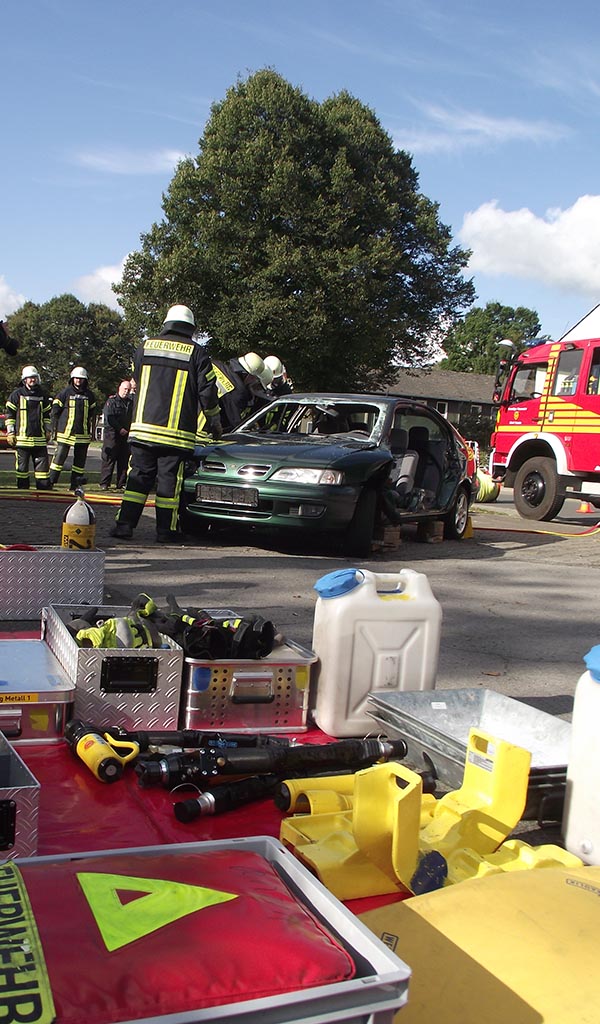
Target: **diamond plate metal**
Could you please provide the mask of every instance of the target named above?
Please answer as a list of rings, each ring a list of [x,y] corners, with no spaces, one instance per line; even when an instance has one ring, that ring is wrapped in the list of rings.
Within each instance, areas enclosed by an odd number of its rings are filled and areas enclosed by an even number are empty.
[[[0,550],[0,618],[7,620],[14,619],[39,619],[43,608],[52,604],[65,604],[74,602],[92,604],[101,604],[104,597],[104,567],[105,553],[99,550],[78,551],[56,547],[41,547],[33,551]]]
[[[1,733],[0,735],[0,753],[9,754],[9,775],[6,786],[0,786],[0,800],[13,800],[16,804],[15,841],[13,847],[7,850],[0,850],[0,862],[17,857],[33,856],[37,853],[38,839],[38,824],[40,784],[11,745]]]
[[[70,604],[65,606],[51,606],[42,610],[42,632],[43,638],[65,671],[76,685],[73,717],[85,720],[99,726],[120,726],[126,729],[164,730],[178,728],[183,666],[183,649],[167,636],[162,637],[166,649],[125,649],[79,648],[65,625],[78,609],[76,605]],[[125,659],[125,665],[135,656],[155,659],[158,665],[156,687],[153,693],[128,692],[120,694],[104,692],[101,687],[102,666],[105,659]],[[129,608],[114,606],[98,606],[98,614],[105,618],[127,615]]]

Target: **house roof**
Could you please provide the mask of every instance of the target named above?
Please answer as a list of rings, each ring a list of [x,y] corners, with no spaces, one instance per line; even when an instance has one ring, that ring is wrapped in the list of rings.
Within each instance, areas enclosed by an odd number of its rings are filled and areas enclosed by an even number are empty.
[[[418,399],[429,399],[465,402],[491,405],[495,377],[491,375],[426,368],[418,370],[399,370],[396,377],[384,391],[389,394]]]

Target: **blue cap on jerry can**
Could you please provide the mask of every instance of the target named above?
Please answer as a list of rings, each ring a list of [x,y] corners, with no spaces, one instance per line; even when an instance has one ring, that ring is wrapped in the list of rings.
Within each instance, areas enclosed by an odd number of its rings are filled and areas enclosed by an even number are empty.
[[[590,674],[595,682],[600,682],[600,645],[596,645],[585,655],[583,659]]]
[[[363,575],[361,571],[353,568],[334,571],[322,577],[314,584],[314,588],[321,598],[333,598],[344,595],[359,586]]]

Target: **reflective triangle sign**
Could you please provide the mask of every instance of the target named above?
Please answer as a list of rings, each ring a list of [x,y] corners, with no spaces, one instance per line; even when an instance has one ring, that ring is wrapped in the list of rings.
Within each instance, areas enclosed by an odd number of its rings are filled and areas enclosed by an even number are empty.
[[[196,911],[237,898],[236,894],[168,880],[100,873],[81,872],[76,875],[108,951],[114,951],[168,924]]]

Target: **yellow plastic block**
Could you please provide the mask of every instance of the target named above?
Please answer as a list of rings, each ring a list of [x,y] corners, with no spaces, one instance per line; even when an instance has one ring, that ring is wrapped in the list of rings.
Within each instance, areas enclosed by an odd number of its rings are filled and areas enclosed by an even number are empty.
[[[584,865],[580,859],[554,844],[546,844],[534,847],[520,840],[507,840],[496,852],[483,856],[472,850],[457,850],[448,856],[448,885],[469,879],[483,877],[501,872],[563,867],[573,869]]]
[[[283,784],[288,791],[290,803],[289,813],[325,813],[348,809],[352,806],[352,797],[354,790],[355,774],[301,778],[284,780]]]
[[[420,832],[420,846],[422,851],[436,850],[446,858],[455,850],[467,848],[482,854],[491,853],[508,837],[520,819],[526,804],[531,756],[530,752],[477,729],[472,729],[469,736],[463,782],[460,789],[446,795],[438,801],[431,822]]]

